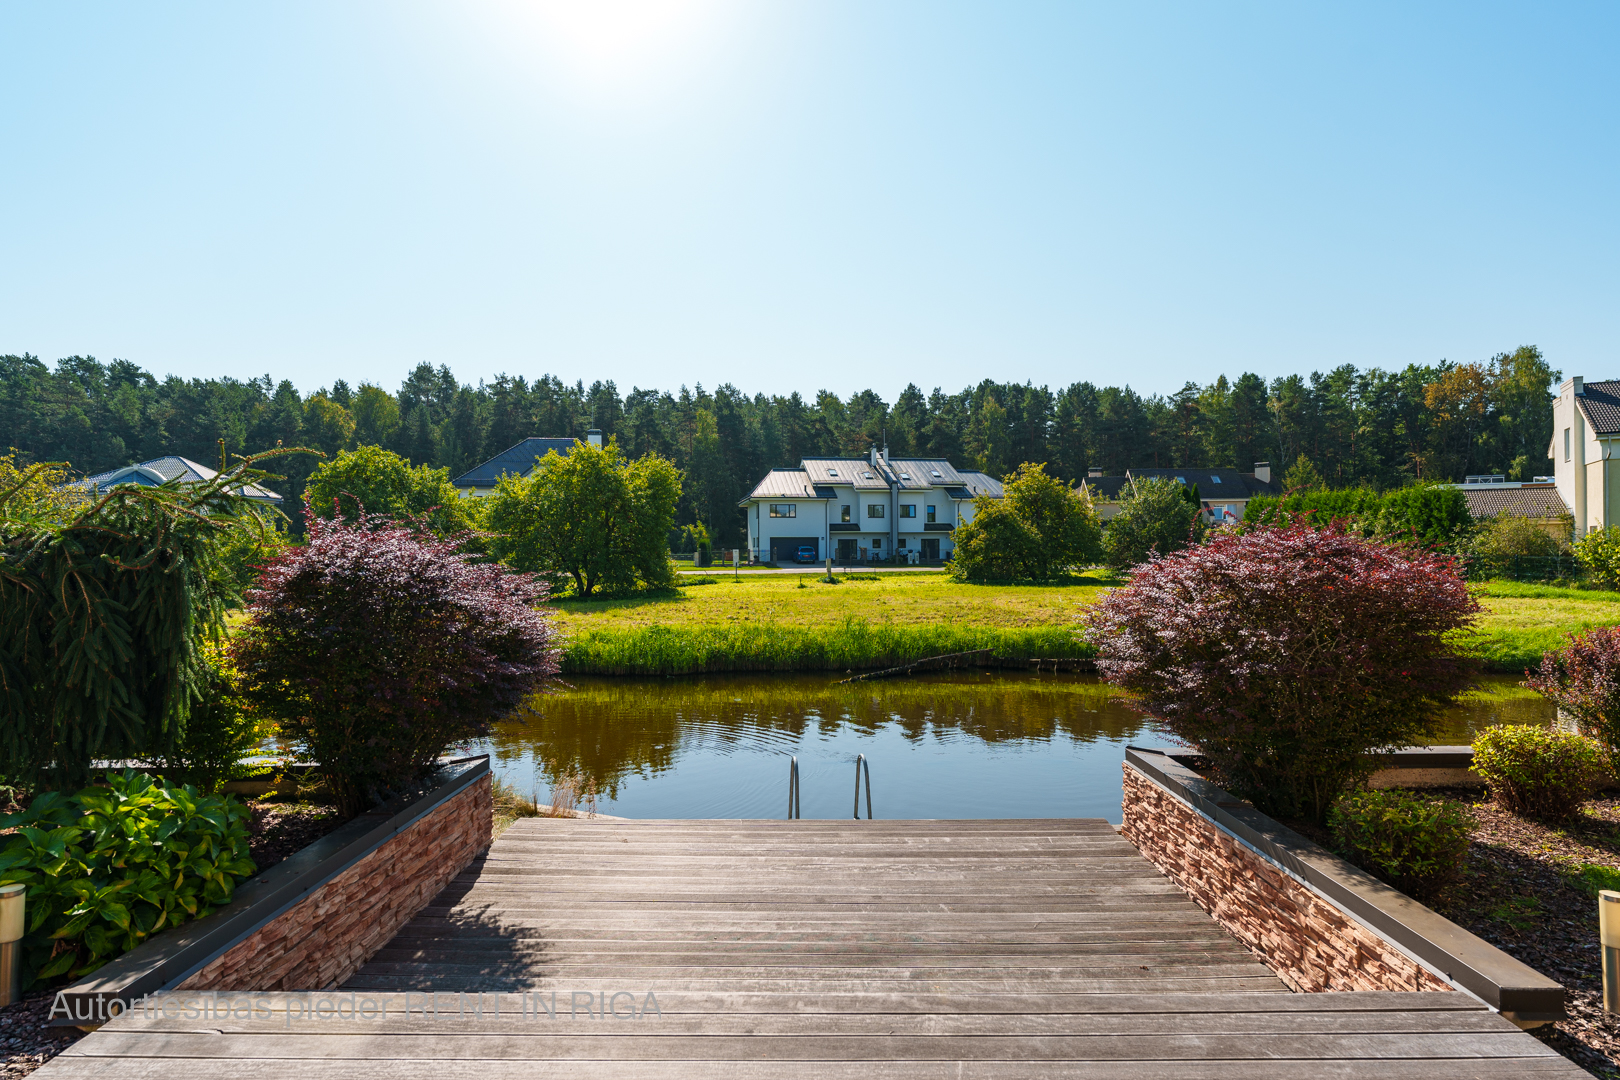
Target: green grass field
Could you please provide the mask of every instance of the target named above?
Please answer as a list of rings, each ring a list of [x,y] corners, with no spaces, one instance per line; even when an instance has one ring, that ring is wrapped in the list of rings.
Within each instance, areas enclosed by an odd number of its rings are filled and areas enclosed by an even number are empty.
[[[707,584],[684,584],[670,595],[603,601],[560,601],[553,606],[565,637],[564,672],[600,674],[676,674],[730,671],[834,671],[882,668],[929,656],[986,648],[1005,661],[1090,656],[1092,651],[1074,635],[1079,613],[1116,579],[1101,574],[1082,577],[1067,586],[982,586],[954,583],[942,574],[851,574],[830,585],[811,575],[743,575],[739,581],[717,572]]]
[[[768,672],[870,670],[941,654],[989,648],[999,660],[1021,665],[1030,658],[1073,658],[1093,655],[1074,633],[1080,613],[1118,579],[1098,572],[1065,586],[983,586],[954,583],[941,574],[854,574],[828,585],[812,575],[742,575],[740,581],[717,571],[701,584],[688,582],[667,595],[619,600],[558,602],[552,606],[565,637],[564,672],[577,674],[662,675],[736,671]],[[1464,644],[1493,670],[1517,672],[1537,663],[1545,650],[1559,646],[1568,633],[1620,621],[1620,593],[1491,582],[1479,589],[1485,616]]]

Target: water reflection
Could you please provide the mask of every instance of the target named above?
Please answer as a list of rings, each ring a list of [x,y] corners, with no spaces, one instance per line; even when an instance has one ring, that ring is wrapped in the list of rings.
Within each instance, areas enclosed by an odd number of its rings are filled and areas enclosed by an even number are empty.
[[[526,713],[503,724],[486,744],[500,772],[521,791],[545,797],[560,776],[579,775],[594,784],[602,813],[631,817],[777,817],[785,812],[788,757],[800,757],[805,817],[851,817],[854,759],[864,752],[872,762],[875,807],[879,817],[1104,817],[1118,822],[1122,752],[1127,743],[1166,744],[1148,720],[1124,707],[1111,690],[1089,675],[971,673],[837,686],[828,676],[738,676],[653,680],[578,678],[566,692],[536,699]],[[1544,723],[1552,717],[1544,702],[1509,678],[1493,677],[1447,716],[1441,742],[1469,742],[1476,730],[1499,723]]]

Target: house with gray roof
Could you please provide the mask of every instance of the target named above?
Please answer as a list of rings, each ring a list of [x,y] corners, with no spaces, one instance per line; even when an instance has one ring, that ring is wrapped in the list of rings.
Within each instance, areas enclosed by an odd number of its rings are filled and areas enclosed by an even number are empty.
[[[738,505],[747,513],[750,556],[757,562],[820,562],[830,555],[841,563],[869,561],[937,561],[950,557],[952,529],[972,519],[973,500],[980,496],[1003,497],[1001,482],[982,472],[958,469],[943,459],[890,459],[886,449],[873,448],[868,458],[803,458],[797,468],[772,469]]]
[[[1548,453],[1554,462],[1554,483],[1558,494],[1573,516],[1575,537],[1620,522],[1620,473],[1616,472],[1614,459],[1620,456],[1620,380],[1587,382],[1581,377],[1573,377],[1562,384],[1553,405],[1554,424]]]
[[[93,498],[112,487],[121,485],[158,486],[171,481],[177,481],[183,484],[206,482],[212,480],[219,475],[218,471],[178,455],[170,455],[84,477],[73,485],[84,490],[87,496]],[[237,493],[255,501],[279,507],[283,497],[269,489],[256,484],[246,484],[237,489]]]
[[[1272,480],[1269,462],[1258,462],[1253,472],[1245,473],[1226,468],[1133,468],[1118,476],[1103,476],[1100,469],[1093,469],[1083,482],[1101,518],[1105,523],[1119,513],[1123,500],[1138,481],[1147,478],[1168,478],[1197,491],[1205,520],[1213,524],[1229,524],[1242,520],[1249,500],[1258,495],[1281,495],[1281,485]]]
[[[527,477],[532,472],[542,457],[554,451],[560,456],[567,456],[577,441],[572,438],[529,437],[454,479],[453,483],[463,497],[485,497],[492,494],[501,476],[511,474]],[[586,441],[592,446],[602,447],[602,431],[594,428],[586,432]]]

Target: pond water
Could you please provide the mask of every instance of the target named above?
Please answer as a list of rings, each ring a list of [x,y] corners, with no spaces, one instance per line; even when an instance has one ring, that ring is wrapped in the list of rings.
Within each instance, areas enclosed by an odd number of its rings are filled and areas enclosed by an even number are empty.
[[[526,713],[502,724],[476,751],[492,753],[495,770],[520,792],[548,801],[557,782],[594,790],[598,813],[635,818],[745,818],[786,816],[790,757],[799,757],[802,815],[807,818],[849,818],[854,804],[854,760],[863,753],[870,763],[873,810],[878,818],[1100,817],[1120,821],[1121,765],[1126,745],[1169,745],[1148,720],[1123,706],[1111,690],[1090,675],[982,672],[837,685],[829,676],[719,676],[676,679],[574,678],[572,689],[538,699]],[[1553,711],[1510,677],[1488,677],[1481,690],[1447,713],[1442,743],[1465,743],[1481,728],[1503,723],[1549,723]]]

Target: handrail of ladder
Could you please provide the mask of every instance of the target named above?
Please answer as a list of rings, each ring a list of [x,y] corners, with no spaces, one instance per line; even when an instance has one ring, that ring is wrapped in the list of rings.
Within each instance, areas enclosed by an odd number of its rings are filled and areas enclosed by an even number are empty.
[[[799,797],[800,793],[799,774],[796,755],[791,758],[790,765],[790,777],[788,801],[788,820],[798,819],[800,815],[799,810]]]
[[[863,753],[857,756],[856,766],[854,802],[854,820],[860,820],[860,802],[862,773],[864,768],[866,784],[867,819],[872,820],[871,785],[869,763]]]

